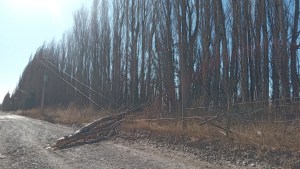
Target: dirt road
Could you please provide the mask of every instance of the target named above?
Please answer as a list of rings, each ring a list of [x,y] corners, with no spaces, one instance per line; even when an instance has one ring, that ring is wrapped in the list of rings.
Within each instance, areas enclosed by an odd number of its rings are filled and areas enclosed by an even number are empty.
[[[188,158],[189,157],[184,158],[175,153],[164,153],[152,147],[148,147],[144,145],[136,146],[132,146],[118,142],[110,141],[106,141],[90,145],[86,145],[63,150],[54,150],[46,148],[50,145],[54,143],[56,139],[74,132],[73,129],[65,126],[53,124],[46,122],[21,116],[4,113],[0,112],[0,168],[7,169],[51,168],[60,169],[70,169],[83,168],[92,169],[99,168],[103,169],[108,168],[127,168],[161,168],[165,169],[204,168],[241,168],[241,166],[214,164],[196,159]]]

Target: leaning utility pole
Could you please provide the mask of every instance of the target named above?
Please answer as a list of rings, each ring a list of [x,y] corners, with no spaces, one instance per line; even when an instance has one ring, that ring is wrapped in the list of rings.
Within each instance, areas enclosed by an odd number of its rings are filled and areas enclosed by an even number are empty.
[[[45,95],[45,87],[47,79],[47,70],[45,70],[43,80],[43,87],[42,94],[41,109],[45,108],[44,107],[44,103]]]

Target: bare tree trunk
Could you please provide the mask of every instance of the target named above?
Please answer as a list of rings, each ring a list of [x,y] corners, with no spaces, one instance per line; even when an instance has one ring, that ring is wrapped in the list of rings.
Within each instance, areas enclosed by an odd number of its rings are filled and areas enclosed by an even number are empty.
[[[177,1],[177,20],[178,42],[179,47],[178,45],[180,55],[179,59],[180,71],[180,90],[181,106],[183,113],[187,107],[188,99],[188,94],[187,73],[187,58],[186,60],[187,54],[187,33],[186,16],[187,6],[186,1]]]
[[[146,92],[147,101],[152,100],[152,96],[154,95],[152,90],[152,86],[151,82],[152,78],[151,79],[152,71],[153,57],[154,53],[152,47],[153,49],[153,40],[154,34],[156,30],[156,10],[155,10],[157,2],[153,5],[152,10],[152,20],[150,33],[148,39],[148,44],[147,49],[148,53],[147,66],[146,85],[147,94]]]
[[[277,0],[273,2],[273,6],[270,6],[271,8],[273,7],[274,9],[274,16],[270,16],[275,18],[272,20],[274,20],[272,26],[271,24],[273,37],[272,52],[272,80],[273,84],[272,86],[273,90],[273,94],[272,99],[273,99],[277,100],[275,101],[278,105],[278,101],[280,94],[280,84],[279,65],[280,45],[279,47],[280,41],[280,23],[280,18],[279,18],[281,14],[279,12],[279,8],[280,4],[277,2],[280,0]],[[272,15],[271,13],[268,15]]]
[[[257,95],[257,99],[262,99],[262,90],[261,92],[262,87],[261,84],[263,80],[262,77],[262,65],[261,63],[262,59],[261,40],[261,35],[262,21],[262,17],[264,17],[263,12],[262,5],[263,1],[259,0],[256,0],[255,5],[255,24],[255,31],[254,46],[255,46],[254,50],[255,58],[254,56],[255,68],[255,86],[256,92],[255,90],[255,95]]]
[[[210,5],[210,1],[203,0],[201,4],[202,5],[201,10],[200,10],[203,16],[202,23],[201,27],[202,27],[201,35],[202,37],[202,41],[201,39],[202,45],[202,51],[203,57],[202,66],[201,64],[202,69],[203,83],[202,82],[203,89],[203,93],[202,97],[203,101],[203,105],[208,107],[209,106],[210,98],[210,87],[211,89],[210,82],[211,79],[210,74],[211,54],[209,49],[211,44],[211,26],[210,22],[211,22],[210,14],[211,10]]]
[[[263,74],[263,81],[262,79],[263,86],[262,84],[263,99],[269,99],[269,42],[267,26],[267,15],[266,2],[265,0],[261,0],[262,13],[261,18],[262,16],[262,24],[263,42]]]
[[[146,46],[147,35],[148,29],[146,29],[146,24],[148,24],[148,20],[149,10],[147,9],[147,5],[149,5],[149,2],[143,1],[141,1],[141,17],[140,15],[142,31],[141,34],[141,60],[140,77],[140,101],[142,104],[145,100],[146,93],[145,76],[145,62],[146,48],[147,44]]]
[[[218,9],[220,12],[220,20],[222,44],[222,51],[223,67],[222,72],[223,70],[222,80],[221,84],[223,96],[222,99],[224,101],[222,102],[227,104],[228,101],[225,100],[227,100],[230,93],[229,92],[229,70],[229,56],[227,42],[227,33],[225,25],[226,19],[223,8],[222,0],[218,0]]]
[[[214,65],[215,69],[214,70],[213,91],[212,89],[213,95],[213,101],[215,106],[219,105],[220,99],[220,68],[221,64],[220,55],[220,50],[221,44],[220,46],[221,40],[221,31],[220,26],[222,22],[220,19],[220,15],[222,15],[221,11],[219,9],[219,2],[215,0],[214,2],[213,0],[213,8],[214,22],[215,34],[213,47]]]
[[[299,49],[299,45],[297,44],[297,40],[299,36],[298,28],[299,12],[299,0],[295,0],[295,8],[293,26],[292,33],[292,37],[290,49],[291,60],[290,64],[291,74],[291,81],[293,92],[293,97],[299,97],[299,81],[297,71],[297,50]]]
[[[165,19],[161,24],[161,32],[162,44],[165,44],[165,48],[161,49],[163,50],[162,54],[164,57],[164,86],[166,94],[166,102],[168,111],[171,111],[175,109],[176,105],[175,84],[174,80],[175,78],[174,72],[175,68],[174,63],[173,44],[172,29],[172,15],[173,7],[170,1],[171,0],[167,0],[164,5],[164,9],[163,14],[164,12],[163,18]]]
[[[238,55],[241,61],[241,92],[242,102],[247,102],[249,99],[249,71],[248,67],[250,67],[250,74],[252,73],[251,70],[253,70],[252,67],[253,66],[252,59],[249,54],[250,50],[248,47],[248,43],[247,39],[249,35],[249,27],[248,20],[250,19],[248,13],[248,2],[249,1],[246,0],[242,1],[242,5],[240,2],[235,2],[239,5],[235,6],[237,7],[237,11],[236,16],[237,17],[241,16],[242,19],[237,26],[238,28],[239,26],[239,30],[238,32],[240,39],[237,43],[239,42],[240,55]],[[253,88],[250,88],[250,92],[253,93]],[[252,63],[248,62],[248,58],[250,62]],[[252,86],[252,81],[251,84]]]
[[[120,1],[119,0],[115,0],[114,3],[114,23],[113,46],[113,60],[112,79],[112,86],[113,98],[115,102],[119,105],[121,104],[122,94],[123,94],[121,91],[122,87],[121,78],[121,59],[122,53],[121,49],[122,35],[122,31],[124,19],[125,14],[123,10],[124,9],[121,5]]]
[[[88,57],[88,28],[88,22],[87,24],[88,18],[88,12],[86,8],[82,7],[81,9],[74,14],[74,21],[75,23],[73,31],[74,35],[75,44],[76,46],[74,50],[76,50],[76,62],[75,60],[76,67],[75,72],[75,76],[80,82],[87,83],[87,77],[85,77],[87,67],[86,69],[85,65],[86,61]],[[80,94],[76,97],[78,104],[83,105],[86,103],[86,99]],[[87,93],[88,91],[81,85],[76,82],[76,88],[81,91],[86,95],[88,95]]]
[[[126,26],[126,34],[125,51],[125,57],[124,74],[124,95],[123,102],[124,104],[128,104],[129,100],[129,94],[128,77],[129,61],[129,39],[130,41],[129,32],[129,0],[126,0],[125,10]]]
[[[228,98],[233,98],[233,102],[236,103],[237,101],[237,94],[238,74],[237,76],[238,68],[238,56],[239,38],[239,27],[240,23],[239,18],[240,14],[239,9],[240,11],[240,5],[236,1],[232,0],[233,12],[233,21],[232,40],[232,50],[230,68],[230,92],[229,92],[231,96]],[[230,102],[232,102],[231,99]]]
[[[141,1],[137,1],[137,5],[134,4],[135,0],[132,0],[131,3],[132,7],[131,5],[131,58],[130,75],[130,88],[131,94],[130,99],[131,97],[131,103],[136,104],[138,104],[139,100],[138,93],[138,82],[139,84],[138,77],[138,44],[139,26],[140,26],[139,19],[139,2]]]
[[[286,21],[286,13],[284,8],[284,4],[283,0],[279,0],[279,24],[281,37],[279,43],[279,51],[280,71],[280,76],[282,87],[282,96],[285,98],[290,98],[289,72],[288,61],[289,61],[288,50],[287,42],[288,36],[288,24]]]
[[[91,51],[92,59],[91,57],[92,65],[92,77],[91,86],[94,90],[99,91],[100,91],[99,85],[100,79],[100,75],[99,68],[100,70],[99,61],[99,57],[100,38],[99,34],[100,28],[98,18],[99,20],[98,6],[99,8],[99,2],[98,0],[94,0],[93,3],[91,19],[90,27],[91,39]],[[93,93],[92,98],[94,100],[99,100],[99,96],[95,93]]]

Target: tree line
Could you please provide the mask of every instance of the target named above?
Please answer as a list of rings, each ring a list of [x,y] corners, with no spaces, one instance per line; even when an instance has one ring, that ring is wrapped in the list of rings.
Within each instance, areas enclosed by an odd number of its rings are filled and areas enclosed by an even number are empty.
[[[111,107],[115,108],[127,105],[137,105],[151,103],[157,103],[158,107],[164,105],[166,110],[171,112],[178,109],[185,109],[196,105],[205,107],[209,107],[257,101],[272,100],[272,104],[276,104],[277,100],[284,99],[299,99],[299,27],[299,0],[168,0],[94,0],[91,8],[82,7],[74,13],[74,21],[72,29],[66,32],[59,41],[42,44],[31,58],[21,77],[17,87],[10,99],[13,108],[28,108],[41,105],[44,74],[48,74],[45,84],[45,105],[67,105],[72,102],[84,106],[92,103],[85,97],[89,98],[102,107],[106,108]],[[42,63],[48,65],[48,70]],[[91,89],[96,90],[99,94],[95,93]]]

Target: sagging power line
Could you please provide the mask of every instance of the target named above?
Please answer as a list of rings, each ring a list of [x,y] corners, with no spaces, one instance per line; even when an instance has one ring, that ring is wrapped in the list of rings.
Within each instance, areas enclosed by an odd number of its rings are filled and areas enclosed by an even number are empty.
[[[45,61],[55,68],[57,69],[55,70],[61,71],[61,72],[77,82],[93,92],[97,94],[113,104],[117,106],[118,106],[118,104],[109,98],[97,91],[93,89],[87,85],[83,83],[69,74],[64,71],[62,71],[56,66],[48,60],[46,59],[41,59]]]
[[[50,68],[44,63],[40,60],[39,60],[42,65],[47,69],[52,72],[62,80],[78,92],[82,95],[87,99],[90,101],[98,107],[102,109],[103,111],[104,109],[104,108],[98,104],[88,96],[86,95],[82,92],[76,87],[70,83],[62,77],[56,72]]]

